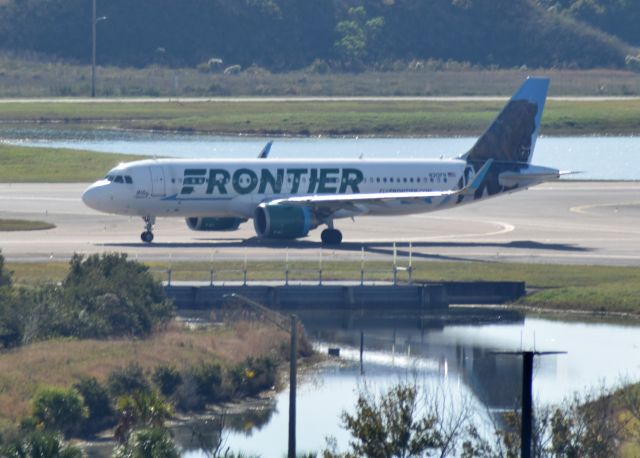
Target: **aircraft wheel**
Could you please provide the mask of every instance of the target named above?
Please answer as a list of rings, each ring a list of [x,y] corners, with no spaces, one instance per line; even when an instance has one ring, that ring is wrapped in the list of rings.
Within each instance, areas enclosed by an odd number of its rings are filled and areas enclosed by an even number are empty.
[[[339,245],[342,240],[342,235],[340,231],[335,229],[326,229],[322,231],[321,236],[322,243],[325,245]]]
[[[142,232],[141,236],[141,240],[146,243],[150,243],[152,242],[154,237],[152,232],[148,231],[144,231],[146,232]]]

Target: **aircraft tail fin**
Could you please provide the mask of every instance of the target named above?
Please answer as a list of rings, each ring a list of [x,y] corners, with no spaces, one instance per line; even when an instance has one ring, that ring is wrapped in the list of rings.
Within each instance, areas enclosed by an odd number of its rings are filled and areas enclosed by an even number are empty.
[[[540,129],[541,121],[549,85],[549,79],[541,77],[529,77],[508,102],[494,121],[469,151],[461,157],[478,166],[490,159],[503,162],[530,163]]]

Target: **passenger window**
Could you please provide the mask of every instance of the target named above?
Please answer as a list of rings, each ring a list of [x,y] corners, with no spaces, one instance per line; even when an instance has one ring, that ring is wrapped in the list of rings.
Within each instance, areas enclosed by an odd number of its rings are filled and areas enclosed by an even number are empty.
[[[125,176],[124,179],[125,177],[125,182],[128,184],[132,184],[133,182],[131,176]]]
[[[124,181],[123,182],[123,177],[121,176],[116,176],[114,181],[117,183],[123,183]]]

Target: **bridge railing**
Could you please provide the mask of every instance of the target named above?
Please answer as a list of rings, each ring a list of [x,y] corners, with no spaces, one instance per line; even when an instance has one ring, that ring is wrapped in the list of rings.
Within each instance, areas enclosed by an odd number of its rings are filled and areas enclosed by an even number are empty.
[[[291,257],[289,250],[285,248],[282,260],[250,260],[247,249],[241,257],[227,257],[217,260],[213,254],[209,262],[199,261],[184,261],[174,262],[172,258],[165,264],[153,263],[150,269],[153,274],[169,286],[177,282],[187,282],[212,286],[224,284],[274,283],[288,285],[292,283],[316,284],[321,285],[327,282],[335,283],[341,281],[358,282],[362,285],[366,284],[381,283],[387,284],[412,283],[414,271],[412,243],[402,246],[402,254],[399,253],[398,245],[394,242],[392,256],[378,256],[370,260],[363,245],[358,256],[351,256],[320,248],[315,257],[305,253],[304,259]]]

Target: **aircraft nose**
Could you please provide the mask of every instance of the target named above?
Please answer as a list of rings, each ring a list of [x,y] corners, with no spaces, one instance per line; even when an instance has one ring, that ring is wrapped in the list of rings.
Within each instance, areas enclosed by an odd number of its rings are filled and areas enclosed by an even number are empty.
[[[83,193],[81,197],[84,204],[89,207],[96,210],[100,210],[101,195],[100,188],[94,184],[86,189]]]

